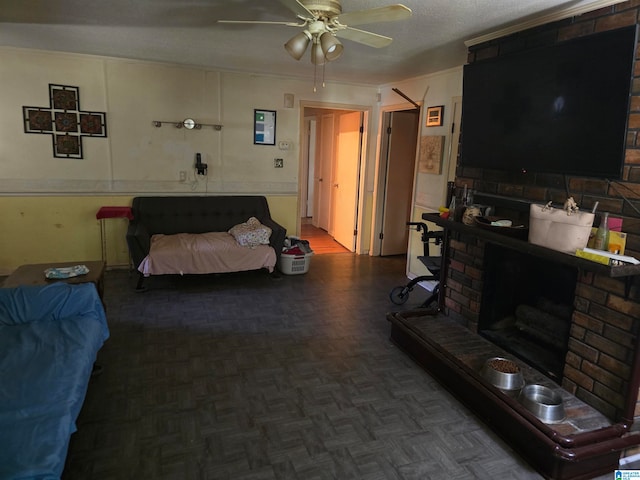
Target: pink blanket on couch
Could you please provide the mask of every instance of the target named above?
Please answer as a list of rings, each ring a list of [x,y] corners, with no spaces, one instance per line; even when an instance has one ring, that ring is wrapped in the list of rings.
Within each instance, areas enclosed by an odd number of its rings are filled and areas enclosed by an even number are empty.
[[[274,249],[268,245],[260,245],[253,247],[240,246],[233,236],[225,232],[210,232],[199,234],[184,233],[172,235],[157,234],[152,236],[150,249],[149,253],[141,263],[138,269],[144,276],[167,274],[196,274],[219,273],[253,270],[266,268],[272,273],[276,263],[276,255]]]

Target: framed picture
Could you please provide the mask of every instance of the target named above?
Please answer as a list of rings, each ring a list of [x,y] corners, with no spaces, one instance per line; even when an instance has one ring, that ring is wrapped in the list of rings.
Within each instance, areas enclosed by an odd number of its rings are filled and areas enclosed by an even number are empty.
[[[275,145],[276,129],[276,111],[268,110],[254,109],[254,144],[259,145]]]
[[[429,127],[442,126],[443,124],[444,106],[442,105],[440,106],[433,106],[427,108],[426,119],[426,126]]]
[[[419,172],[440,175],[442,170],[442,163],[444,150],[445,136],[422,136],[420,141],[419,164]]]

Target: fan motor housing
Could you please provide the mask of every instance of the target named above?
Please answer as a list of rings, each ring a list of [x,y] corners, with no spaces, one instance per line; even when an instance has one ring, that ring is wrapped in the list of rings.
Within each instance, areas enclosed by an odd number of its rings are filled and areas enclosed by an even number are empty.
[[[317,14],[328,18],[342,13],[341,5],[339,0],[299,0],[306,8],[312,12]]]

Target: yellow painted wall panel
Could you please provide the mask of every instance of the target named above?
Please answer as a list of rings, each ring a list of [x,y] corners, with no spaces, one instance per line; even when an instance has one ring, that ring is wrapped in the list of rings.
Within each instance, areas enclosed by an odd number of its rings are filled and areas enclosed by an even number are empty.
[[[100,222],[96,218],[96,213],[101,206],[110,205],[130,205],[130,197],[79,196],[35,196],[31,197],[17,196],[15,197],[0,197],[0,232],[0,275],[7,275],[20,265],[25,264],[54,262],[100,260],[102,255],[100,231]],[[125,222],[115,219],[121,225],[109,225],[107,239],[109,264],[124,265],[128,264],[128,254],[124,243]]]
[[[132,196],[6,196],[0,199],[0,275],[8,275],[19,266],[25,264],[56,262],[78,262],[102,259],[102,248],[100,228],[101,221],[96,219],[96,214],[101,206],[131,206]],[[120,218],[104,219],[106,246],[106,260],[108,268],[127,268],[129,259],[125,236],[129,220]],[[288,234],[295,232],[297,211],[297,196],[267,196],[273,218],[287,229]]]

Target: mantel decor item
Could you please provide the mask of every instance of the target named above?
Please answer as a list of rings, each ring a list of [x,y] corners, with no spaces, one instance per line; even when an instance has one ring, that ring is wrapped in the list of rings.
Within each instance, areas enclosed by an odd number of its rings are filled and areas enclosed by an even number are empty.
[[[276,131],[276,111],[268,110],[254,109],[254,144],[259,145],[275,145]]]
[[[49,84],[49,96],[50,102],[48,107],[37,107],[23,106],[23,123],[25,133],[51,134],[53,144],[53,156],[59,158],[83,158],[82,143],[82,137],[107,137],[106,120],[106,112],[81,111],[79,101],[79,87]]]
[[[426,126],[429,127],[443,126],[444,106],[442,105],[438,106],[427,107],[426,118]]]
[[[442,168],[442,162],[444,150],[445,136],[422,136],[420,140],[419,169],[419,173],[426,173],[440,175]]]

